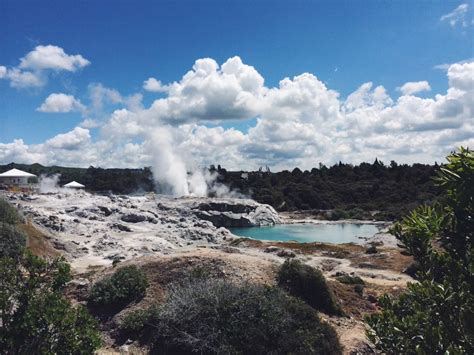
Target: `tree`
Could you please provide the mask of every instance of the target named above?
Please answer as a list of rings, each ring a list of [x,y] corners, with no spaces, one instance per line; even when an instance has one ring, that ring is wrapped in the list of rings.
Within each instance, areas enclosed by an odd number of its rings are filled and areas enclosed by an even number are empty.
[[[448,163],[441,167],[436,182],[445,192],[441,202],[433,206],[422,206],[412,212],[393,228],[392,232],[406,247],[418,264],[419,269],[416,276],[419,282],[409,284],[406,292],[396,300],[384,295],[380,301],[383,311],[367,318],[371,328],[369,336],[381,350],[387,353],[426,354],[470,354],[474,353],[474,263],[472,242],[474,231],[474,153],[468,149],[461,148],[447,157]]]
[[[71,278],[69,265],[62,259],[56,259],[50,262],[26,252],[18,261],[12,258],[0,258],[0,346],[1,352],[7,354],[91,354],[101,343],[95,320],[88,313],[83,306],[74,307],[63,297],[62,292],[65,285]]]

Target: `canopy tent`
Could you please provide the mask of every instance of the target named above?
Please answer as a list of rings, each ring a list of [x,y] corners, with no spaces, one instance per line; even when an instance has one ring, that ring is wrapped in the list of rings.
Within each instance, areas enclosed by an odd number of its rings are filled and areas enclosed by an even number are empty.
[[[14,178],[27,177],[25,178],[32,177],[36,177],[36,175],[26,172],[22,171],[18,169],[12,169],[8,171],[0,174],[0,178]]]
[[[28,179],[36,177],[36,175],[16,169],[12,169],[8,171],[0,174],[0,184],[12,185],[19,186],[23,186],[28,185]]]
[[[72,188],[81,189],[85,188],[85,185],[79,183],[75,181],[73,181],[67,184],[63,185],[63,187],[68,188]]]

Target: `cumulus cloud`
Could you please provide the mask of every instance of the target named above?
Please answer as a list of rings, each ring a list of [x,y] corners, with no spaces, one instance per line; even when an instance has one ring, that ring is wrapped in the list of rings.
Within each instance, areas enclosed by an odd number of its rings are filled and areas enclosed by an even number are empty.
[[[41,73],[35,72],[37,73],[26,71],[22,71],[16,67],[11,69],[7,69],[3,77],[5,79],[9,79],[11,87],[19,89],[36,87],[40,87],[44,85],[46,81],[45,76]]]
[[[167,86],[162,84],[161,81],[160,81],[155,78],[151,77],[146,80],[145,80],[143,84],[143,88],[147,91],[154,92],[165,92],[169,89],[168,88]]]
[[[54,93],[49,95],[37,110],[38,111],[48,113],[57,113],[80,112],[84,112],[86,108],[83,104],[72,95],[68,95],[63,93]]]
[[[153,113],[154,119],[173,124],[179,124],[200,121],[214,121],[246,119],[255,115],[258,111],[259,98],[263,90],[263,77],[251,66],[244,64],[238,56],[229,59],[220,67],[214,59],[206,58],[197,60],[190,71],[185,74],[179,82],[174,82],[168,85],[167,97],[155,101],[150,109]]]
[[[397,89],[404,95],[413,95],[413,94],[425,91],[429,91],[432,89],[427,81],[419,81],[417,82],[408,82],[403,85]]]
[[[449,23],[451,27],[456,27],[454,26],[459,25],[463,27],[467,27],[473,24],[473,21],[471,17],[470,21],[468,17],[469,5],[466,3],[460,5],[451,12],[442,16],[440,19],[440,21]]]
[[[179,186],[170,187],[180,193],[192,192],[184,182],[188,172],[210,164],[220,164],[230,169],[254,169],[266,164],[274,170],[298,167],[309,169],[321,162],[329,164],[339,161],[356,163],[377,158],[387,161],[395,160],[407,163],[439,161],[457,145],[474,146],[474,61],[450,65],[446,72],[448,88],[446,92],[428,97],[419,97],[413,94],[430,87],[427,82],[408,82],[400,88],[402,95],[397,98],[391,98],[385,87],[371,82],[363,83],[345,98],[313,74],[307,73],[281,80],[276,88],[265,86],[263,77],[251,66],[234,56],[221,65],[209,58],[197,60],[192,68],[179,80],[166,85],[168,90],[147,108],[142,107],[141,98],[135,95],[123,96],[116,90],[97,84],[90,87],[91,105],[109,113],[101,128],[99,138],[92,139],[86,124],[37,145],[27,145],[22,140],[0,145],[0,162],[18,161],[83,166],[117,167],[155,165],[164,180],[180,175]],[[247,133],[219,126],[223,121],[244,120],[256,117]],[[197,174],[193,180],[203,180]],[[172,167],[172,174],[166,167]]]
[[[39,87],[44,86],[47,82],[49,72],[53,71],[57,72],[62,71],[74,72],[90,64],[90,62],[81,55],[70,55],[65,52],[63,48],[52,45],[40,45],[20,59],[20,64],[15,67],[8,68],[4,66],[0,66],[0,79],[6,79],[10,81],[10,86],[18,89]]]
[[[35,70],[42,70],[49,69],[56,70],[75,71],[90,64],[90,62],[81,55],[70,55],[66,54],[63,48],[52,45],[39,45],[34,50],[29,52],[25,57],[21,58],[19,67],[20,69]]]
[[[71,131],[63,134],[59,134],[56,136],[46,141],[46,146],[56,149],[63,149],[72,150],[77,149],[89,142],[91,137],[88,129],[77,127]]]

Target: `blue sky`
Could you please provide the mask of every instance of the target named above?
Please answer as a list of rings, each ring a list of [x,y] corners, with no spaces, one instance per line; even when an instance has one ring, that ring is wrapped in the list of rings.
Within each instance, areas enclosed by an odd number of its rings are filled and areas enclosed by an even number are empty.
[[[450,24],[449,20],[439,20],[466,1],[198,1],[43,1],[5,0],[0,3],[0,65],[10,68],[18,66],[20,59],[39,45],[52,45],[60,47],[69,55],[80,54],[91,63],[73,72],[53,71],[48,74],[47,84],[38,87],[18,89],[10,86],[8,80],[0,80],[0,142],[5,144],[21,138],[27,144],[40,144],[53,136],[73,130],[84,118],[80,112],[48,114],[36,110],[52,92],[72,95],[86,106],[90,105],[90,85],[99,84],[114,89],[124,96],[141,93],[143,107],[148,108],[154,100],[164,95],[142,89],[143,81],[153,76],[165,84],[180,80],[197,59],[210,57],[221,64],[231,57],[239,56],[245,64],[253,66],[264,79],[266,88],[277,87],[280,80],[307,72],[313,74],[330,89],[338,92],[342,101],[366,82],[382,86],[394,101],[402,94],[396,89],[407,82],[429,81],[431,91],[417,95],[424,98],[446,93],[448,86],[447,72],[434,66],[469,60],[473,57],[472,2],[464,15],[464,23]],[[219,122],[218,126],[228,129],[233,127],[244,132],[256,124],[256,120],[247,121],[240,119]],[[100,128],[90,128],[90,134],[95,139],[99,136]],[[203,126],[216,126],[203,120]]]

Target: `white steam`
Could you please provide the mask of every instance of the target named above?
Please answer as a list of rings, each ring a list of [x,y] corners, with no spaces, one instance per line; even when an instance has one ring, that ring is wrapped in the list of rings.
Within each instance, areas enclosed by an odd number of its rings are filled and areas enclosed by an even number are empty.
[[[45,175],[41,175],[39,178],[39,189],[40,193],[55,193],[60,192],[62,188],[60,187],[58,183],[60,178],[60,174],[55,174],[49,176]]]
[[[162,127],[150,133],[146,145],[147,150],[151,153],[152,159],[152,170],[154,178],[160,184],[161,193],[170,194],[180,197],[189,195],[189,190],[187,180],[187,172],[185,163],[173,148],[174,143],[171,131],[167,127]]]
[[[179,152],[178,145],[175,141],[172,132],[168,127],[163,126],[154,130],[148,134],[145,147],[152,158],[152,170],[154,178],[158,183],[160,193],[169,194],[179,197],[188,196],[204,197],[209,196],[223,197],[244,198],[245,196],[237,192],[231,190],[226,186],[216,181],[218,173],[210,173],[207,169],[189,168],[192,164],[187,165],[185,160]]]

